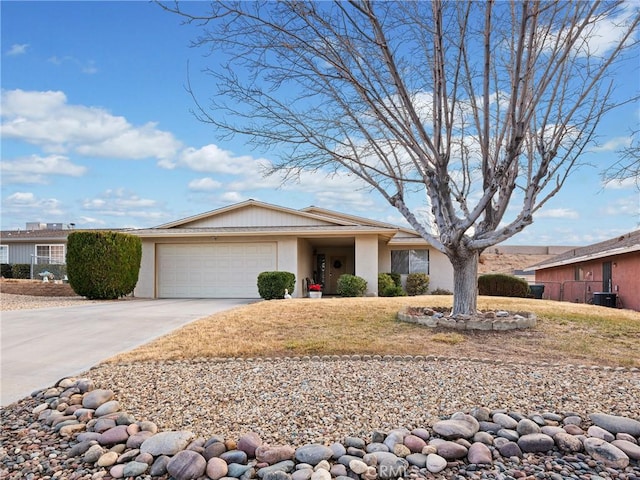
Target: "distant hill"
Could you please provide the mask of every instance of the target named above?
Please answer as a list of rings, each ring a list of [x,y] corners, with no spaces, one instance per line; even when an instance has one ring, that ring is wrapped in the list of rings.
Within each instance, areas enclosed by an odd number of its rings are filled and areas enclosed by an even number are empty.
[[[530,281],[534,281],[534,276],[523,274],[522,271],[533,265],[547,260],[568,250],[575,248],[574,246],[505,246],[500,245],[488,248],[480,257],[478,271],[479,275],[493,273],[514,274]]]

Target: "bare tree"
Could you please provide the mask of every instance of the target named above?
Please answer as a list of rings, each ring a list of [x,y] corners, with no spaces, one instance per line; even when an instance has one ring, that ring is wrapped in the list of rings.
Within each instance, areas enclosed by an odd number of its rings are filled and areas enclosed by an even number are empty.
[[[634,130],[629,137],[629,144],[618,151],[619,159],[613,165],[603,172],[603,176],[605,183],[617,183],[622,184],[628,182],[633,182],[638,190],[640,190],[640,130]]]
[[[448,256],[454,268],[454,314],[475,314],[477,303],[477,263],[482,250],[509,238],[533,222],[533,214],[561,189],[569,174],[580,164],[580,155],[593,138],[599,121],[616,103],[610,69],[635,44],[639,18],[637,6],[597,1],[548,2],[528,1],[498,2],[433,1],[429,2],[307,2],[294,0],[277,2],[216,2],[204,16],[184,11],[178,3],[166,8],[202,25],[203,33],[194,44],[210,48],[212,59],[221,59],[220,64],[207,70],[218,88],[209,105],[198,102],[198,117],[228,133],[245,135],[255,145],[272,149],[278,157],[275,167],[291,173],[306,169],[351,173],[361,178],[395,207],[422,237]],[[416,218],[415,196],[431,208],[435,229]]]

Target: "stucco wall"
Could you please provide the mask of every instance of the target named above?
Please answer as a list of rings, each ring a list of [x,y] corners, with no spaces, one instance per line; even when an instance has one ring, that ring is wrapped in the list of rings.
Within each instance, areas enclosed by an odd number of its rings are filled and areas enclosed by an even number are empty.
[[[431,247],[429,257],[429,275],[430,279],[429,286],[429,290],[442,289],[453,291],[454,286],[453,275],[453,269],[451,263],[446,255],[432,248]]]
[[[141,264],[138,282],[134,291],[134,296],[141,298],[155,298],[155,242],[150,240],[146,240],[142,239],[142,251]]]
[[[314,270],[313,261],[314,258],[313,253],[313,248],[307,239],[298,239],[298,265],[296,275],[296,280],[295,297],[303,297],[305,294],[303,290],[304,280],[306,278],[312,279]]]
[[[367,281],[367,294],[372,295],[377,295],[378,257],[378,240],[377,236],[355,236],[355,274],[361,277]]]

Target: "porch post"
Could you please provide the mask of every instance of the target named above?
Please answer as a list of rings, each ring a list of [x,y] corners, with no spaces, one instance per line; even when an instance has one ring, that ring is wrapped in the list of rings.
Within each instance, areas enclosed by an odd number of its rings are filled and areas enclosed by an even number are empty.
[[[372,296],[377,296],[378,282],[377,283],[378,271],[378,239],[377,235],[363,235],[355,237],[355,275],[361,277],[367,281],[367,295]]]

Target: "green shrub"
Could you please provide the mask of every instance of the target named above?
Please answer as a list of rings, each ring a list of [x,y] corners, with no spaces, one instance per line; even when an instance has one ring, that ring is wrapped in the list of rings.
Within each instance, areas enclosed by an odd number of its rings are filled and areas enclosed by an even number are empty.
[[[92,299],[115,299],[130,294],[134,289],[138,280],[142,251],[140,238],[132,235],[108,231],[79,231],[68,234],[67,251],[67,273],[70,285],[77,294]]]
[[[488,274],[482,275],[478,278],[479,295],[514,297],[519,297],[526,298],[529,294],[529,287],[527,282],[520,278],[511,275],[501,274]]]
[[[386,296],[382,293],[386,290],[392,288],[390,287],[395,287],[395,283],[393,279],[389,274],[385,273],[378,273],[378,292],[379,296]]]
[[[338,278],[337,285],[337,293],[344,297],[357,297],[362,296],[365,294],[367,287],[367,282],[363,278],[349,274],[343,274]]]
[[[12,264],[12,278],[21,279],[31,279],[31,268],[30,264]]]
[[[453,292],[450,291],[446,289],[440,288],[438,288],[430,292],[431,295],[453,295]]]
[[[393,272],[389,273],[387,273],[393,280],[396,286],[398,287],[402,287],[402,285],[401,274]]]
[[[407,276],[406,287],[407,294],[411,296],[419,295],[423,295],[427,293],[429,285],[429,278],[427,274],[421,273],[412,273]]]
[[[386,273],[380,273],[378,276],[378,295],[382,297],[389,297],[404,296],[405,293],[401,286],[396,284],[393,278],[390,274]]]
[[[12,267],[10,264],[6,264],[2,263],[4,264],[0,264],[0,276],[4,277],[5,278],[13,278],[12,275]]]
[[[287,289],[290,294],[293,293],[295,285],[295,276],[293,273],[284,271],[265,271],[267,272],[262,272],[258,275],[257,284],[260,297],[266,300],[277,299],[283,299],[285,294],[285,289]]]

